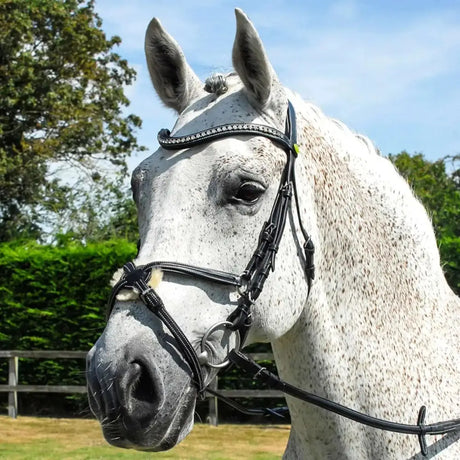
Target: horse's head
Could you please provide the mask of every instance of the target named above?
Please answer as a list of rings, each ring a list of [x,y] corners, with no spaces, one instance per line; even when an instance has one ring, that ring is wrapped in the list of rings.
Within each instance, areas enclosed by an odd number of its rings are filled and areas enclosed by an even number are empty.
[[[134,263],[138,266],[157,261],[171,261],[233,273],[242,273],[254,253],[263,224],[269,217],[286,163],[286,150],[265,136],[236,133],[230,136],[172,151],[161,148],[140,164],[133,174],[132,187],[139,214],[140,250]],[[91,407],[101,423],[107,440],[117,446],[151,450],[163,450],[173,446],[186,436],[192,426],[197,391],[192,370],[171,330],[148,309],[135,293],[122,290],[118,294],[105,330],[89,354],[88,361],[89,396]],[[288,103],[287,97],[268,60],[257,32],[244,14],[237,9],[237,30],[233,52],[234,74],[212,78],[204,86],[188,65],[181,50],[155,18],[148,27],[145,44],[148,65],[152,81],[161,100],[179,113],[172,137],[190,136],[219,125],[252,123],[271,127],[284,133]],[[238,335],[224,323],[237,306],[239,299],[235,286],[214,282],[211,277],[184,276],[171,270],[164,270],[163,279],[155,282],[155,289],[167,311],[199,355],[205,385],[219,370],[205,363],[221,363],[238,341]],[[276,273],[271,276],[252,311],[252,325],[245,343],[275,340],[287,332],[299,316],[307,295],[307,289],[297,234],[297,219],[288,211],[285,236],[278,250]]]

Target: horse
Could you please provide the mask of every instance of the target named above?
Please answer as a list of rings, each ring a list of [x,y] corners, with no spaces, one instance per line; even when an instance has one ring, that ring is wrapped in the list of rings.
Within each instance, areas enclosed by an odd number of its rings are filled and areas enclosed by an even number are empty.
[[[137,167],[132,176],[133,195],[138,209],[140,243],[135,262],[114,277],[119,286],[112,296],[110,315],[103,333],[87,355],[87,376],[90,407],[102,425],[104,436],[114,446],[150,451],[169,450],[186,437],[193,427],[195,403],[235,348],[258,342],[270,342],[280,377],[292,385],[374,416],[406,423],[415,423],[416,409],[426,404],[428,420],[459,417],[459,300],[446,283],[431,222],[424,208],[388,159],[382,156],[367,137],[355,134],[342,123],[325,116],[321,110],[281,84],[255,28],[243,11],[236,9],[236,38],[232,53],[234,72],[210,77],[204,85],[190,67],[179,45],[154,17],[148,27],[144,43],[152,83],[162,102],[179,114],[172,132],[160,132],[160,148]],[[364,426],[288,395],[287,400],[292,424],[284,459],[381,459],[423,458],[414,437]],[[249,299],[240,278],[228,274],[243,271],[266,233],[260,231],[276,200],[295,194],[297,214],[291,204],[284,206],[284,235],[276,248],[269,242],[271,262],[257,296]],[[422,453],[431,458],[447,459],[460,458],[459,431],[435,438]],[[295,154],[296,188],[279,186],[286,173],[286,150],[283,135],[296,130]],[[309,269],[302,240],[306,228],[315,246],[315,275]],[[235,309],[245,314],[242,334],[231,325]],[[141,267],[150,267],[152,278],[143,280]],[[291,113],[290,130],[286,131],[286,114]],[[230,131],[224,136],[217,136],[218,129]],[[146,291],[155,301],[148,304]]]

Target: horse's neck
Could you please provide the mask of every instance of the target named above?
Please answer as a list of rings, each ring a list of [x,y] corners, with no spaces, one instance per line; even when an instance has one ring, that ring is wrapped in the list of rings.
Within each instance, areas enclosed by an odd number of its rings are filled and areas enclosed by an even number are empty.
[[[302,212],[311,218],[312,233],[317,250],[317,276],[302,316],[290,332],[272,345],[281,376],[294,384],[381,417],[407,418],[407,393],[400,385],[416,388],[428,385],[419,380],[441,340],[454,357],[446,366],[454,374],[458,332],[452,331],[455,337],[448,344],[441,332],[458,314],[459,302],[448,288],[439,265],[439,257],[431,224],[421,205],[388,161],[369,149],[367,144],[326,119],[318,122],[330,123],[323,132],[299,116],[305,160],[301,170],[304,192],[312,199],[304,201]],[[311,439],[331,436],[324,442],[338,449],[343,447],[330,419],[319,417],[315,409],[294,403],[291,408],[297,429],[302,419],[309,427]],[[396,386],[400,391],[382,406],[381,394],[393,394]],[[356,441],[355,449],[362,445],[360,432],[356,431],[352,436]],[[431,384],[441,386],[442,375],[433,375]],[[431,397],[419,390],[420,399]],[[398,377],[403,372],[406,378],[403,384]],[[348,423],[347,430],[357,430]],[[305,183],[309,183],[312,189],[305,189]],[[290,439],[296,440],[295,432]]]
[[[414,196],[407,183],[399,176],[391,163],[382,157],[361,138],[354,135],[345,127],[324,118],[314,126],[304,125],[303,132],[307,153],[304,165],[309,173],[306,180],[313,183],[312,197],[315,208],[318,255],[317,260],[319,280],[331,306],[335,303],[338,307],[348,300],[344,296],[352,296],[354,301],[361,299],[371,301],[378,308],[384,296],[391,296],[398,309],[406,307],[412,311],[413,305],[408,299],[418,295],[429,301],[440,297],[446,289],[435,238],[431,223],[421,204]]]
[[[305,315],[317,315],[325,324],[329,320],[343,328],[353,327],[356,332],[375,336],[377,329],[381,336],[391,336],[398,330],[409,339],[433,314],[433,308],[440,312],[454,309],[453,304],[458,305],[459,299],[453,295],[446,282],[441,268],[435,235],[429,218],[421,203],[416,199],[407,183],[397,172],[389,160],[379,155],[368,141],[354,135],[344,126],[326,118],[315,110],[311,113],[299,116],[304,155],[301,171],[304,188],[309,198],[303,202],[303,214],[311,218],[312,232],[317,251],[316,261],[317,275],[309,304],[305,310]],[[348,336],[350,331],[343,330],[344,336]]]

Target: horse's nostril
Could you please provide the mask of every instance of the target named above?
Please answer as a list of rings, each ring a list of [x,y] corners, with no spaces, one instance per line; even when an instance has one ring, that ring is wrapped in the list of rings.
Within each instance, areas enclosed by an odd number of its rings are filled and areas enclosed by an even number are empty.
[[[156,405],[159,405],[159,396],[157,391],[155,391],[157,386],[148,369],[144,364],[138,361],[131,362],[131,371],[135,376],[132,383],[131,397],[140,402],[141,403],[148,403]]]
[[[124,368],[122,377],[119,381],[119,385],[118,392],[123,411],[142,428],[149,424],[153,415],[159,411],[164,400],[164,391],[162,379],[154,363],[144,361],[140,359],[134,359],[127,362]]]

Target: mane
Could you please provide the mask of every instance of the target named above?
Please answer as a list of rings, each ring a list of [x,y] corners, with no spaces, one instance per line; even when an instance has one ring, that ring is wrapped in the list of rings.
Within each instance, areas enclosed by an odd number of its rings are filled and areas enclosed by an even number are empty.
[[[346,140],[348,144],[351,138],[358,142],[360,149],[365,148],[368,154],[375,154],[381,157],[381,152],[367,136],[354,132],[341,121],[337,119],[326,116],[319,107],[310,102],[305,101],[300,95],[289,91],[295,99],[300,99],[308,114],[307,119],[308,122],[316,121],[332,135],[336,138],[343,138],[342,141]],[[205,80],[204,90],[212,94],[221,95],[227,92],[231,84],[228,80],[238,76],[234,71],[226,74],[220,73],[214,73]]]
[[[364,135],[353,131],[346,124],[339,120],[328,116],[318,107],[311,102],[305,100],[298,94],[288,90],[289,97],[298,101],[301,105],[304,118],[307,123],[314,124],[323,132],[334,139],[334,144],[346,144],[355,151],[361,152],[366,155],[375,155],[382,157],[380,150],[374,144],[371,139]]]

